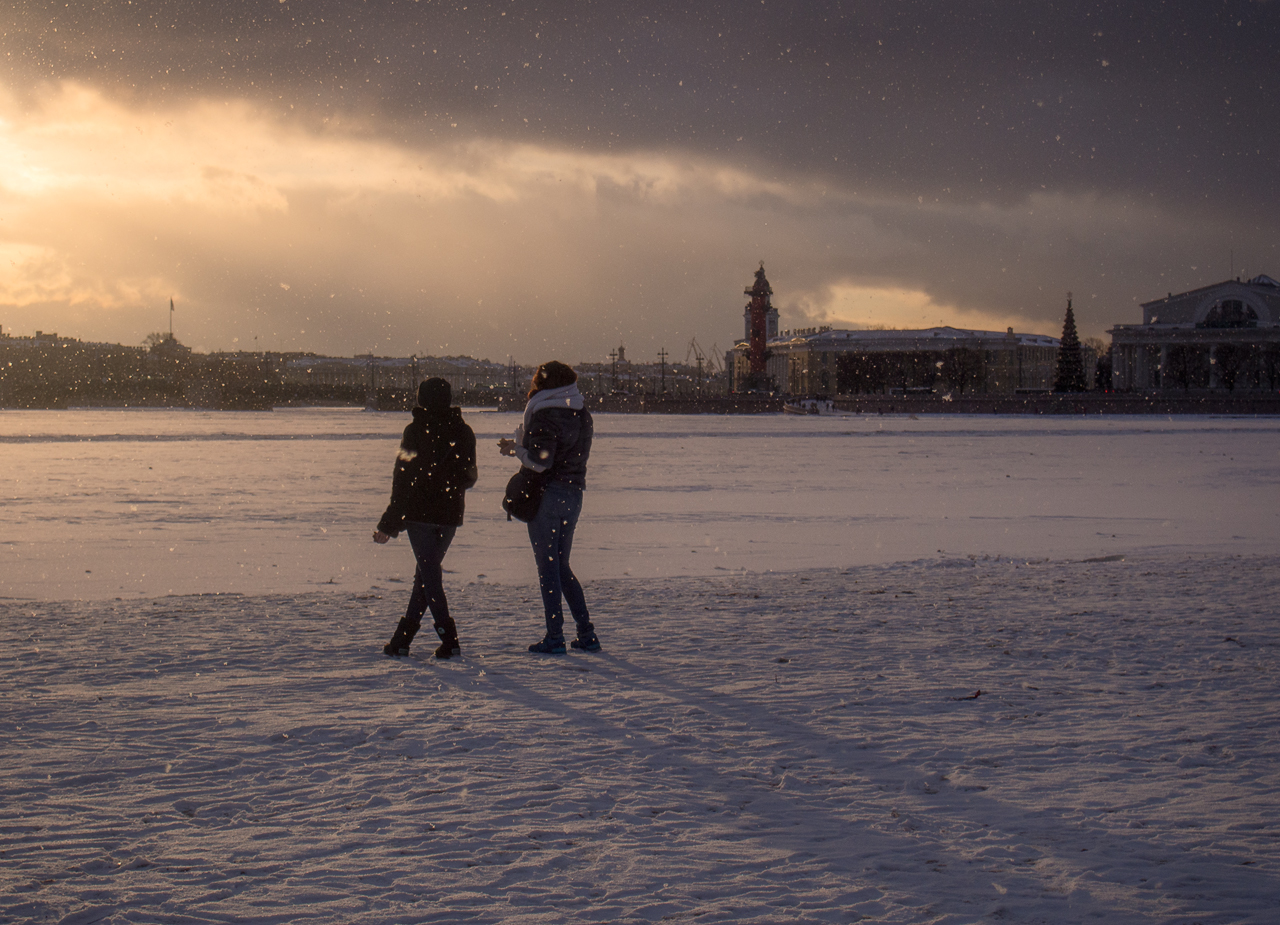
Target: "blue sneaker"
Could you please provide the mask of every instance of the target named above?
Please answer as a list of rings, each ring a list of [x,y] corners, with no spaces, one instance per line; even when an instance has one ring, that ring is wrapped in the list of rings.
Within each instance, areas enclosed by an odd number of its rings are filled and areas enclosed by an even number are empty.
[[[528,652],[538,654],[550,654],[561,655],[566,654],[566,647],[563,639],[556,641],[544,639],[529,646]]]
[[[592,653],[601,651],[601,644],[594,632],[585,637],[579,637],[572,640],[570,644],[573,649]]]

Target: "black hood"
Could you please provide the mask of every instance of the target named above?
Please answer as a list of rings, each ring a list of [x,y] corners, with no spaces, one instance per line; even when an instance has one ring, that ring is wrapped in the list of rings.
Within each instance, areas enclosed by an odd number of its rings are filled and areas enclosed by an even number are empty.
[[[442,413],[450,407],[452,398],[451,393],[451,387],[448,381],[437,377],[432,377],[419,384],[417,395],[417,404],[428,411]]]

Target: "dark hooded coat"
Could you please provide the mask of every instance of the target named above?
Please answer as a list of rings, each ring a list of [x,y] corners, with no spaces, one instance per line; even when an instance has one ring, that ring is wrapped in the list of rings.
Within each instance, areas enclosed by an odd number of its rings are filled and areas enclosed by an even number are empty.
[[[429,408],[415,407],[412,411],[414,421],[405,428],[393,475],[391,500],[378,526],[378,530],[396,537],[403,529],[406,521],[455,526],[463,524],[465,491],[477,482],[475,432],[464,422],[459,407],[434,406]]]

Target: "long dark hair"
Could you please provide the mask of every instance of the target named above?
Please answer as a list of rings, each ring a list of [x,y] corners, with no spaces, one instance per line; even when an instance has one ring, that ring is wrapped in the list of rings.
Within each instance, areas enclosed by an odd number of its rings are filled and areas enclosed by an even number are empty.
[[[577,373],[569,366],[559,361],[552,360],[540,365],[533,375],[530,388],[527,397],[531,398],[539,391],[567,386],[577,382]]]

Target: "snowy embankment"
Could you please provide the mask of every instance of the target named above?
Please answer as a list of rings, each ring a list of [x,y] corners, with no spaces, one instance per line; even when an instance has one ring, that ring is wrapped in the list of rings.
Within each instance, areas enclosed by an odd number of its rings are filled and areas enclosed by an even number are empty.
[[[963,559],[761,576],[591,583],[605,654],[532,658],[522,648],[536,633],[536,604],[524,590],[479,582],[454,591],[466,655],[452,662],[387,659],[376,653],[401,596],[174,597],[149,601],[0,605],[5,748],[0,759],[0,919],[39,922],[852,922],[1272,922],[1280,884],[1280,706],[1275,697],[1280,569],[1274,557],[1165,556],[1091,563]]]

